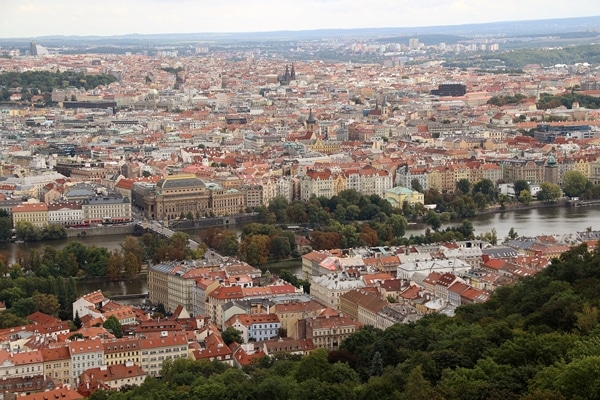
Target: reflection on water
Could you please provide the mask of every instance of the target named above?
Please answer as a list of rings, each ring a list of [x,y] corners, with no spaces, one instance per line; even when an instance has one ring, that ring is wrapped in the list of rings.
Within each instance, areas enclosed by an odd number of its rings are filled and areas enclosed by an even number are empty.
[[[147,293],[147,284],[146,275],[140,275],[138,278],[129,280],[119,281],[111,281],[91,279],[89,280],[77,280],[77,286],[78,292],[81,294],[89,293],[97,290],[101,290],[105,296],[109,297],[117,295],[136,294]],[[135,302],[142,302],[138,298]]]
[[[520,236],[533,236],[541,234],[553,234],[572,233],[585,230],[589,227],[595,230],[600,230],[600,205],[585,207],[566,207],[531,209],[502,212],[477,216],[472,221],[476,234],[480,234],[495,228],[499,239],[502,240],[508,233],[511,228],[515,229]],[[32,249],[42,250],[47,245],[60,249],[73,240],[78,240],[88,245],[94,245],[100,247],[105,247],[110,251],[119,248],[127,235],[105,236],[74,238],[49,242],[26,243],[22,244],[10,243],[0,244],[0,253],[4,254],[10,263],[14,262],[17,249],[28,252]],[[146,276],[144,275],[137,279],[128,281],[111,282],[103,280],[94,280],[78,281],[78,292],[82,294],[100,289],[108,296],[147,292]],[[423,224],[408,225],[406,236],[423,234],[427,226]],[[192,239],[198,240],[202,230],[187,232]],[[229,229],[240,233],[241,227],[231,226]],[[292,273],[299,272],[300,267]]]
[[[542,234],[562,234],[583,231],[590,227],[595,230],[600,230],[600,206],[590,206],[588,207],[563,207],[528,209],[487,214],[481,215],[471,219],[476,233],[480,234],[495,228],[499,239],[505,238],[511,228],[515,229],[520,236],[534,236]],[[422,234],[427,227],[423,225],[409,226],[406,234]]]

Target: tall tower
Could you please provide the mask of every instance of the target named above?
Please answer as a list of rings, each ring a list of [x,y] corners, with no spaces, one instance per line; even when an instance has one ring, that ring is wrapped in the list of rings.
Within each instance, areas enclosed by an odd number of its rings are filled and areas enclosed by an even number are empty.
[[[290,76],[290,80],[295,80],[296,78],[295,68],[293,64],[292,64]]]
[[[386,96],[384,96],[382,101],[381,108],[381,112],[382,116],[387,117],[389,113],[389,103],[388,105]]]
[[[317,122],[312,112],[312,109],[309,110],[309,115],[306,121],[306,127],[307,131],[311,132],[315,132],[315,131],[317,128]]]

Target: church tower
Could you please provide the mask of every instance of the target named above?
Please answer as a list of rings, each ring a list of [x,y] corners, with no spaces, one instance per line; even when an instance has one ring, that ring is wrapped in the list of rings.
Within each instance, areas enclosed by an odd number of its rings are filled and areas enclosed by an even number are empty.
[[[306,128],[308,132],[315,132],[318,128],[317,122],[312,112],[312,109],[309,110],[309,115],[306,121]]]
[[[388,104],[386,96],[384,96],[382,101],[381,108],[381,114],[383,117],[387,117],[389,113],[389,104]]]

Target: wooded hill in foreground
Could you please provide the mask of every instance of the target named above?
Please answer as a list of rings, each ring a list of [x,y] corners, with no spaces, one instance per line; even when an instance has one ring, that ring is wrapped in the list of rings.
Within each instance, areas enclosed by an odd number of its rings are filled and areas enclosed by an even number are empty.
[[[221,364],[180,360],[164,364],[163,379],[148,378],[141,387],[108,394],[101,392],[95,393],[91,398],[130,399],[447,399],[600,399],[600,328],[598,324],[598,313],[600,274],[600,251],[581,245],[565,253],[545,270],[512,286],[499,288],[487,303],[460,307],[455,318],[432,314],[411,325],[395,325],[382,332],[368,326],[349,337],[337,351],[318,350],[301,359],[291,356],[264,358],[244,370],[229,368]]]

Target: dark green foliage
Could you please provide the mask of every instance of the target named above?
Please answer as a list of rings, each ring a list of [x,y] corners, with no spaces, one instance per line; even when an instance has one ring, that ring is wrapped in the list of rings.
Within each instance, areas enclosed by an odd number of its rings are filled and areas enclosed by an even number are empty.
[[[513,105],[517,105],[521,103],[528,98],[522,94],[518,93],[513,96],[509,95],[501,96],[494,96],[488,100],[487,104],[498,106],[503,106],[509,104]]]
[[[70,71],[61,72],[37,71],[26,71],[24,72],[7,72],[0,74],[0,87],[14,88],[21,87],[23,93],[51,93],[53,89],[59,89],[71,86],[88,90],[117,81],[117,77],[110,75],[86,75]],[[10,95],[10,91],[0,91],[0,100],[9,100]]]
[[[123,331],[122,326],[118,319],[113,315],[114,316],[110,316],[103,324],[103,327],[108,330],[112,332],[116,338],[121,338],[123,335]]]
[[[221,363],[182,359],[164,362],[161,381],[149,376],[141,387],[106,395],[117,400],[149,398],[172,399],[215,398],[256,399],[413,399],[529,399],[600,399],[600,345],[597,309],[600,299],[597,289],[600,278],[600,251],[581,245],[572,249],[553,261],[550,266],[533,277],[521,280],[518,284],[497,289],[487,303],[458,307],[455,318],[433,313],[412,324],[396,325],[382,331],[367,325],[351,335],[334,351],[319,349],[304,357],[283,354],[260,358],[242,370],[232,369]],[[18,290],[0,280],[0,297],[17,302],[31,295],[27,285]],[[13,314],[1,313],[0,323],[18,318]],[[255,226],[247,229],[265,235],[270,228]],[[459,228],[468,231],[469,222]]]
[[[243,339],[240,331],[237,330],[231,326],[230,326],[222,332],[222,338],[226,345],[229,345],[234,342],[241,344],[243,343]]]
[[[544,66],[552,66],[558,64],[571,64],[585,60],[590,63],[596,63],[600,61],[600,45],[594,44],[592,45],[585,45],[558,47],[552,50],[527,48],[517,49],[507,52],[488,54],[481,57],[484,61],[490,59],[501,60],[507,68],[521,68],[528,64],[540,64]]]
[[[556,108],[564,105],[566,108],[571,109],[574,102],[578,102],[581,107],[592,109],[596,109],[600,108],[600,99],[596,97],[573,92],[568,94],[554,95],[547,93],[542,93],[537,103],[537,109],[545,109]]]

